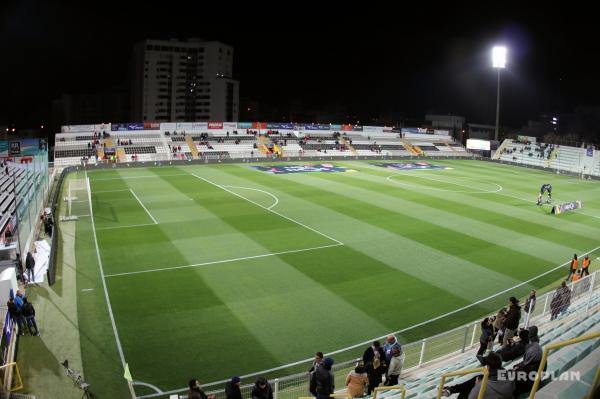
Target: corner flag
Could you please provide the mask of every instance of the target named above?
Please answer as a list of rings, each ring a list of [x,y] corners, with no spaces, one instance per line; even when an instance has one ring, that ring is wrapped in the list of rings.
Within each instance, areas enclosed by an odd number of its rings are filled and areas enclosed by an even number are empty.
[[[126,362],[124,373],[124,377],[128,382],[132,382],[133,380],[127,363]]]

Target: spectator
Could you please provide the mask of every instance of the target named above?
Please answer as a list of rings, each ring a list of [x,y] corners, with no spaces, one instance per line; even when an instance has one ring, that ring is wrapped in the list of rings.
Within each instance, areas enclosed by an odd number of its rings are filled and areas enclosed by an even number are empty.
[[[398,348],[399,352],[402,353],[401,345],[400,344],[395,336],[391,335],[389,335],[386,339],[386,343],[383,348],[385,355],[386,359],[386,363],[389,365],[392,355],[392,348],[394,347]]]
[[[259,377],[256,381],[251,393],[251,399],[273,399],[273,395],[271,386],[267,380],[267,379],[263,377]]]
[[[521,312],[518,299],[514,297],[509,297],[509,307],[504,324],[505,326],[505,332],[503,336],[503,343],[504,345],[516,334],[519,323],[521,316]]]
[[[39,336],[39,330],[36,323],[35,316],[35,310],[32,304],[28,302],[27,298],[23,298],[23,304],[22,313],[25,318],[27,325],[29,331],[31,335]],[[35,329],[35,335],[32,330],[33,326]]]
[[[569,281],[572,275],[577,273],[579,264],[578,261],[577,255],[575,253],[574,256],[570,263],[569,272],[566,281]]]
[[[586,255],[584,259],[582,261],[581,277],[584,277],[584,273],[586,275],[589,275],[589,266],[590,264],[589,255]]]
[[[20,335],[24,335],[25,324],[24,321],[25,321],[20,310],[15,303],[13,298],[11,296],[7,304],[8,312],[13,322],[13,323],[17,323]]]
[[[480,347],[476,355],[477,358],[481,360],[487,349],[490,343],[493,343],[494,335],[494,321],[493,317],[486,317],[481,323]]]
[[[346,379],[346,383],[348,394],[353,398],[360,397],[364,396],[365,387],[367,386],[368,382],[368,377],[365,371],[364,366],[358,365],[354,370],[349,373]]]
[[[533,326],[527,331],[529,339],[524,351],[523,361],[513,367],[513,371],[524,373],[527,377],[525,378],[520,378],[517,374],[515,397],[521,394],[530,392],[542,359],[543,351],[539,343],[539,339],[537,335],[537,327]],[[547,362],[544,366],[544,372],[547,367]]]
[[[335,389],[335,384],[334,375],[331,369],[334,363],[333,358],[326,358],[323,362],[322,366],[318,367],[311,376],[310,383],[310,392],[318,399],[328,399]]]
[[[226,399],[242,399],[242,397],[240,387],[241,378],[237,376],[233,376],[230,381],[226,383],[225,389]]]
[[[503,346],[498,350],[496,352],[501,358],[503,362],[509,362],[514,360],[520,357],[524,354],[526,345],[529,343],[529,334],[528,330],[523,329],[519,331],[519,335],[508,341],[507,345]]]
[[[363,353],[363,363],[365,366],[369,381],[367,394],[370,394],[381,382],[384,371],[387,368],[385,358],[385,354],[379,342],[380,341],[374,341],[372,345]]]
[[[526,312],[525,326],[527,326],[529,321],[530,314],[534,312],[536,301],[536,290],[532,290],[529,297],[527,299],[524,308],[525,314]]]
[[[570,289],[565,285],[567,284],[563,281],[560,287],[558,287],[554,294],[550,304],[551,310],[551,321],[557,318],[559,314],[567,310],[570,304],[570,300],[571,294]]]
[[[515,389],[514,381],[507,378],[498,378],[500,374],[506,375],[502,366],[502,362],[499,356],[493,352],[483,358],[485,366],[487,367],[489,373],[488,380],[485,392],[483,396],[484,399],[513,399],[513,393]],[[443,388],[442,396],[447,397],[453,394],[459,393],[458,399],[473,399],[477,398],[481,387],[482,375],[478,375],[463,383]]]
[[[34,275],[35,261],[31,253],[32,252],[28,252],[26,257],[26,261],[27,279],[29,283],[34,283]]]
[[[313,362],[312,366],[309,370],[308,373],[311,373],[315,371],[316,369],[317,368],[322,365],[324,357],[323,353],[321,352],[316,352],[314,361]]]
[[[494,324],[494,328],[498,336],[498,340],[499,344],[502,344],[502,336],[504,332],[504,323],[505,323],[507,308],[503,308],[498,311],[498,312],[495,318]]]
[[[386,380],[385,385],[390,386],[397,385],[400,374],[402,369],[403,363],[401,356],[401,350],[396,347],[392,347],[392,355],[387,372]]]
[[[197,379],[193,379],[189,381],[189,384],[188,399],[208,399],[207,395],[201,390],[199,382]]]

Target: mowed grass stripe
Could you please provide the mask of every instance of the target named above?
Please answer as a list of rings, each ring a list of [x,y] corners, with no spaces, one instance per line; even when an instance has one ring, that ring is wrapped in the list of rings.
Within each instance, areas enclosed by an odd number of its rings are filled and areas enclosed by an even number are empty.
[[[287,184],[294,185],[299,196],[364,221],[446,253],[480,265],[506,275],[524,279],[532,275],[538,274],[548,269],[548,263],[530,255],[497,245],[491,242],[466,235],[453,230],[430,223],[419,218],[423,215],[412,216],[398,212],[391,211],[372,204],[368,198],[353,198],[311,185],[310,180],[315,178],[307,174],[300,176],[278,176],[273,181],[275,186],[282,190]],[[319,194],[309,196],[302,194],[313,191]],[[502,253],[502,259],[498,258]],[[527,265],[526,269],[521,265]]]
[[[543,183],[549,183],[553,185],[555,201],[572,201],[576,199],[580,199],[589,202],[589,208],[594,210],[594,214],[600,215],[600,206],[593,200],[598,198],[600,187],[600,183],[596,181],[584,181],[576,177],[562,174],[557,175],[551,171],[543,171],[525,168],[516,166],[485,162],[479,162],[475,165],[465,162],[456,167],[456,171],[468,171],[474,175],[483,176],[493,176],[503,179],[509,179],[511,186],[519,192],[523,192],[525,198],[532,197],[535,201],[535,196],[539,193],[539,189]]]
[[[547,260],[556,260],[556,253],[565,250],[569,253],[574,249],[581,251],[598,245],[598,241],[586,236],[578,234],[565,234],[556,224],[551,228],[521,218],[513,217],[512,212],[508,213],[495,212],[493,207],[478,207],[474,206],[485,199],[473,198],[465,198],[459,199],[452,195],[439,194],[435,195],[424,195],[417,191],[405,189],[376,176],[367,174],[355,174],[350,177],[339,174],[327,178],[375,192],[409,201],[414,204],[410,207],[416,209],[419,214],[427,215],[430,211],[419,212],[420,207],[425,206],[434,210],[443,210],[444,214],[432,215],[433,220],[437,219],[446,223],[456,223],[457,227],[468,231],[472,229],[474,234],[485,235],[490,227],[494,226],[499,229],[494,233],[499,242],[523,239],[530,242],[531,248],[526,248],[528,252]],[[405,202],[393,205],[399,206],[403,209],[408,208]],[[448,213],[461,218],[448,217]],[[482,222],[486,225],[475,223],[473,221]]]
[[[600,223],[595,223],[593,219],[582,215],[575,216],[578,220],[571,220],[572,213],[562,215],[558,218],[549,214],[549,207],[532,206],[536,201],[529,202],[522,200],[528,196],[523,193],[516,193],[506,195],[510,182],[510,176],[504,180],[493,180],[506,189],[498,193],[478,194],[472,194],[445,192],[430,190],[419,190],[416,186],[411,190],[420,195],[426,195],[439,198],[455,198],[476,207],[484,209],[491,209],[520,218],[527,222],[533,222],[553,228],[559,226],[565,233],[578,234],[585,236],[593,237],[600,234]],[[368,166],[364,167],[354,167],[364,173],[380,176],[384,178],[393,175],[387,170],[376,167]],[[418,172],[414,172],[414,179],[428,180],[425,176],[420,178]],[[457,172],[453,171],[440,171],[440,176]],[[581,216],[585,217],[587,223],[580,224]],[[473,197],[478,198],[480,201],[471,201]],[[472,175],[468,178],[478,178]],[[519,197],[518,199],[511,196]]]
[[[416,198],[407,201],[402,190],[396,187],[390,188],[376,181],[374,182],[367,177],[356,175],[349,179],[344,176],[327,175],[319,175],[318,178],[324,180],[322,184],[310,182],[330,191],[341,190],[339,183],[349,187],[345,189],[355,198],[365,199],[374,205],[393,211],[406,214],[415,214],[417,219],[475,238],[479,238],[492,241],[499,246],[526,254],[546,261],[550,265],[556,264],[557,259],[568,258],[569,254],[581,247],[580,241],[575,247],[564,246],[557,238],[556,242],[550,242],[537,237],[521,233],[518,229],[519,223],[507,229],[500,226],[492,218],[488,223],[481,220],[486,213],[476,208],[465,209],[456,203],[456,208],[461,210],[455,213],[442,201],[433,201],[429,204],[425,203],[429,197],[422,195],[423,201]],[[395,189],[395,195],[389,191]]]
[[[483,268],[478,264],[469,261],[462,256],[455,256],[444,250],[446,244],[442,244],[439,251],[435,246],[429,246],[427,242],[413,239],[408,230],[403,231],[404,225],[390,217],[388,212],[377,213],[379,210],[349,198],[329,193],[295,182],[283,181],[282,176],[263,175],[237,167],[214,169],[213,173],[227,172],[234,175],[251,173],[253,180],[265,183],[262,187],[270,184],[272,188],[287,193],[296,198],[295,202],[303,201],[301,208],[310,210],[307,217],[312,216],[338,231],[337,235],[344,240],[345,244],[414,276],[424,279],[443,289],[452,288],[454,293],[460,296],[465,295],[471,300],[479,299],[492,289],[498,290],[517,284],[518,280],[496,271]],[[473,286],[462,280],[455,281],[458,271],[475,275],[483,281],[489,281],[492,286]],[[430,225],[432,233],[435,227]]]
[[[113,274],[174,267],[261,255],[265,254],[264,247],[259,242],[270,242],[267,253],[317,247],[335,243],[319,235],[220,189],[191,176],[159,176],[158,181],[152,182],[147,179],[135,181],[136,188],[145,202],[155,205],[152,201],[147,201],[142,192],[151,198],[153,190],[159,190],[161,196],[166,192],[172,192],[172,201],[163,196],[162,202],[166,204],[170,202],[171,208],[156,212],[165,220],[175,220],[192,219],[200,215],[202,219],[197,221],[165,223],[140,227],[98,231],[98,238],[101,246],[115,249],[104,253],[107,265],[106,274]],[[161,243],[165,235],[175,244],[176,251],[183,251],[188,263],[180,263],[175,256],[151,256],[157,253],[168,252],[169,248],[161,248]],[[232,241],[239,241],[239,246],[221,245]],[[289,236],[296,238],[291,242],[279,238]],[[247,238],[241,243],[238,235]],[[157,208],[151,208],[154,213]]]

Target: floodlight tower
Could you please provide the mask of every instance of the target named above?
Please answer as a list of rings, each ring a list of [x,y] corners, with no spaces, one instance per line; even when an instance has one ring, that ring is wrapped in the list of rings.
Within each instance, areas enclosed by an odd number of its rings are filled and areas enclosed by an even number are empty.
[[[499,123],[500,101],[500,82],[501,70],[506,67],[506,62],[507,48],[503,46],[495,46],[492,51],[492,55],[493,67],[497,69],[497,100],[496,115],[495,136],[494,138],[497,142],[499,133]]]

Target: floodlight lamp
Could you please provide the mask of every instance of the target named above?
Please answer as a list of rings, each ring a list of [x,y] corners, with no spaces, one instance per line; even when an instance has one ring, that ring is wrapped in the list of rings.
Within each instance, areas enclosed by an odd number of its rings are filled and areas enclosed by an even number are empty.
[[[507,48],[503,46],[495,46],[492,51],[492,55],[493,67],[496,68],[505,68],[506,66],[506,62]]]

